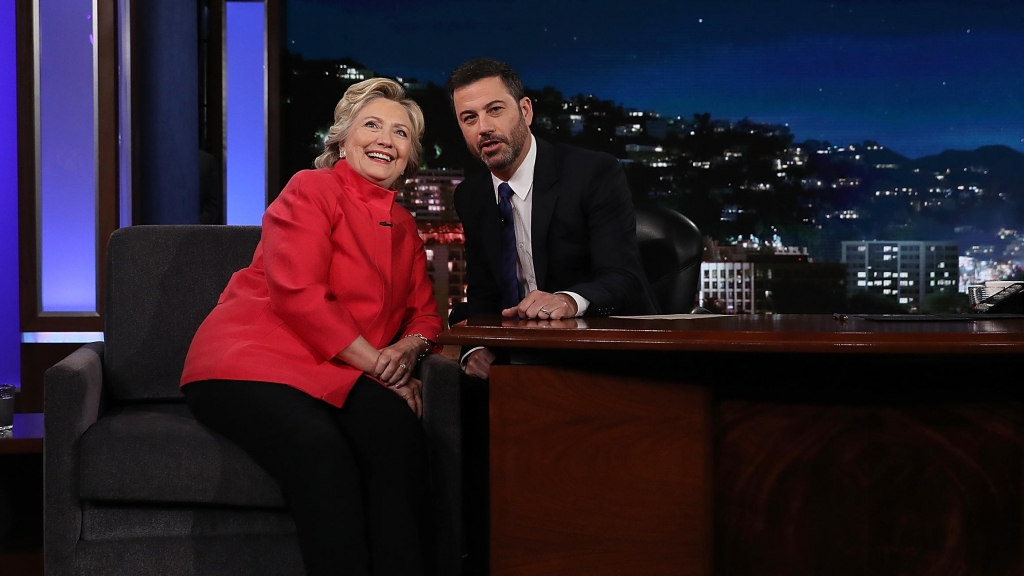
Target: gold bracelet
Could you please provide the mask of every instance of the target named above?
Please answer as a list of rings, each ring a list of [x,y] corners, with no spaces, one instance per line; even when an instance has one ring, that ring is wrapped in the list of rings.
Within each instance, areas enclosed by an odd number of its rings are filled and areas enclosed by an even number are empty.
[[[426,349],[419,355],[418,360],[420,360],[435,347],[435,343],[423,335],[419,333],[407,334],[406,337],[414,337],[419,338],[422,342],[426,344]]]

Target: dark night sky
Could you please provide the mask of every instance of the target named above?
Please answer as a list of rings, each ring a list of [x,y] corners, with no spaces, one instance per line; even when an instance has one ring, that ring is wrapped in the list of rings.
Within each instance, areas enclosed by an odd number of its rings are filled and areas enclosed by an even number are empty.
[[[989,144],[1002,144],[1024,152],[1024,0],[725,0],[714,2],[677,1],[533,0],[505,3],[470,0],[396,0],[385,4],[345,0],[286,0],[289,49],[308,59],[350,57],[383,74],[442,84],[455,66],[472,57],[489,56],[509,62],[531,89],[551,85],[568,95],[585,93],[635,108],[673,116],[709,112],[713,117],[789,124],[797,140],[819,139],[842,145],[871,139],[912,158],[949,149],[970,149]]]

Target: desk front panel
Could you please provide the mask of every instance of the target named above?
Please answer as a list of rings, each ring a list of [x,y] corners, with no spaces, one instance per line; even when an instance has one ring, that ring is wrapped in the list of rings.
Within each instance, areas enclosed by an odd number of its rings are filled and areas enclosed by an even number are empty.
[[[591,371],[540,366],[501,366],[493,368],[490,385],[491,573],[497,575],[560,574],[672,576],[709,573],[711,557],[711,427],[707,388],[670,382],[596,373]]]

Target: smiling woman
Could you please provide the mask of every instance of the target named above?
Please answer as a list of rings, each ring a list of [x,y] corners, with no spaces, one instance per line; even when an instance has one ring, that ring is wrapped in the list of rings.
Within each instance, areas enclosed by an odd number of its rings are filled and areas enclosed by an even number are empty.
[[[422,113],[395,81],[373,78],[350,87],[337,107],[324,152],[316,161],[317,169],[298,172],[264,213],[261,239],[250,266],[233,275],[218,303],[196,333],[187,356],[181,382],[183,392],[198,421],[235,442],[281,484],[295,524],[308,574],[373,574],[430,575],[433,556],[425,439],[418,418],[422,413],[421,382],[412,375],[418,361],[428,353],[441,350],[433,343],[442,328],[426,267],[425,252],[411,215],[395,202],[394,182],[407,170],[417,167],[423,126]]]
[[[414,101],[406,97],[404,89],[395,81],[383,78],[375,78],[352,85],[335,107],[334,122],[327,135],[323,153],[313,162],[316,168],[331,168],[340,159],[346,157],[349,152],[347,142],[351,132],[366,131],[361,136],[357,136],[352,140],[364,143],[359,148],[365,147],[370,141],[370,133],[388,132],[386,138],[393,147],[393,138],[404,140],[408,146],[408,157],[395,178],[409,166],[412,172],[417,168],[422,148],[421,140],[424,130],[424,121],[422,111]],[[388,113],[389,124],[378,116]],[[379,151],[385,148],[382,142],[374,148]],[[362,158],[364,153],[360,152],[357,157]],[[385,187],[394,183],[393,179]],[[388,154],[393,157],[393,151]],[[405,133],[400,135],[396,131]]]
[[[342,150],[344,158],[356,173],[384,188],[389,188],[404,172],[408,163],[411,149],[410,132],[411,121],[408,112],[399,104],[390,100],[376,99],[367,103],[360,112]]]

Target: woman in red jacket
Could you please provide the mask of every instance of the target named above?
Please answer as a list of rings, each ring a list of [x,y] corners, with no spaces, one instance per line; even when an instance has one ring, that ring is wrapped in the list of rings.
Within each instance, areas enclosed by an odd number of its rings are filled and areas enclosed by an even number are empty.
[[[374,78],[351,86],[335,109],[335,120],[315,169],[298,172],[264,213],[262,237],[249,267],[235,273],[191,343],[182,378],[182,390],[197,420],[240,445],[279,482],[293,519],[308,574],[392,574],[406,576],[432,572],[432,550],[424,435],[418,419],[421,413],[420,381],[411,376],[416,363],[424,354],[438,351],[434,340],[442,328],[426,268],[425,253],[412,216],[394,202],[396,179],[417,168],[423,130],[422,112],[395,81]]]

